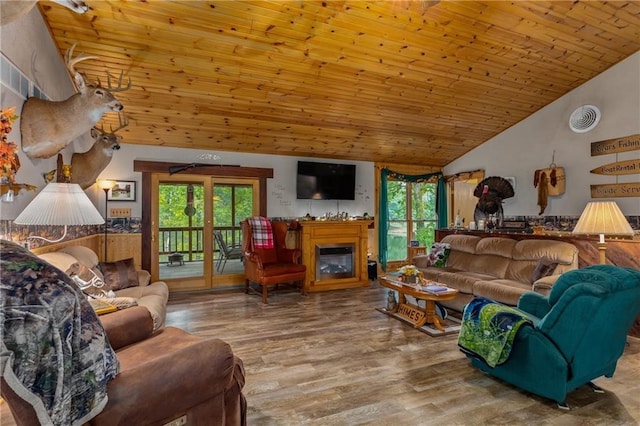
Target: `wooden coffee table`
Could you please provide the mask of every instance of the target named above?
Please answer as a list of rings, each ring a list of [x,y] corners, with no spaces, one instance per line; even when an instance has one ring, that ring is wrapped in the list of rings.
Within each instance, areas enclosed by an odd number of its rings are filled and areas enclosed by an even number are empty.
[[[390,314],[397,314],[411,323],[415,328],[419,328],[426,324],[433,324],[438,330],[445,331],[435,311],[436,302],[455,299],[459,290],[450,288],[446,291],[435,293],[428,292],[417,288],[415,284],[408,284],[401,281],[395,277],[384,276],[379,278],[380,284],[385,287],[399,292],[399,299],[397,304],[392,311],[386,311]],[[409,295],[419,300],[425,300],[425,310],[417,306],[407,303],[405,295]]]

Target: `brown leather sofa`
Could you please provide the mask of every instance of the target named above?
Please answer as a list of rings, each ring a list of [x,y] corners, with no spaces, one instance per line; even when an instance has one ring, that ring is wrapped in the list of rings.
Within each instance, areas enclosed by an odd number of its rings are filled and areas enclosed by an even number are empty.
[[[52,360],[50,347],[51,336],[74,336],[64,347],[80,348],[76,342],[81,338],[90,343],[79,356],[87,356],[89,346],[92,354],[103,354],[92,363],[93,370],[82,364],[81,374],[95,374],[94,379],[86,378],[83,392],[89,393],[96,387],[113,348],[120,368],[116,375],[106,383],[106,403],[97,415],[88,417],[88,425],[164,425],[179,420],[181,425],[246,425],[246,400],[242,393],[245,380],[243,363],[233,352],[230,346],[220,339],[199,337],[173,327],[154,330],[154,318],[146,306],[135,306],[97,317],[83,299],[83,295],[66,274],[15,244],[0,240],[2,261],[15,266],[0,270],[4,284],[2,302],[3,320],[23,324],[27,327],[34,323],[34,328],[4,327],[3,342],[3,364],[5,368],[1,371],[0,392],[10,409],[17,425],[39,425],[40,421],[33,404],[45,409],[36,394],[47,374],[56,374],[55,389],[62,389],[58,374],[79,374],[71,362],[72,351],[54,351],[60,356],[51,369],[42,365],[27,370],[17,367],[23,360]],[[46,306],[36,321],[20,321],[25,317],[19,307]],[[79,330],[75,333],[50,330],[63,323]],[[25,329],[30,337],[29,345],[21,344]],[[41,337],[41,341],[35,342],[33,336]]]

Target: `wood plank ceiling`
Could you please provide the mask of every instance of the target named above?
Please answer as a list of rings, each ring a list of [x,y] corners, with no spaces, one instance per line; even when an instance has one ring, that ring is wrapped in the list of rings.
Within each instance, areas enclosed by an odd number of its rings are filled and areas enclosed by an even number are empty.
[[[506,1],[248,1],[174,1],[86,0],[91,10],[81,16],[50,2],[39,4],[61,54],[74,43],[79,43],[76,52],[99,56],[99,60],[83,61],[75,67],[93,79],[122,71],[132,79],[133,88],[118,94],[131,124],[122,133],[127,143],[222,151],[231,151],[443,166],[516,123],[640,49],[640,2]],[[111,113],[104,122],[118,122]]]

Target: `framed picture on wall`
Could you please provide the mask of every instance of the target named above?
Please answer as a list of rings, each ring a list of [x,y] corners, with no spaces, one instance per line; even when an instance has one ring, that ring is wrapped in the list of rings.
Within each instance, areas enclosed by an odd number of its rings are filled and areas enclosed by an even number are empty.
[[[109,190],[107,194],[107,200],[112,201],[136,201],[136,181],[115,181],[115,184],[112,189]]]

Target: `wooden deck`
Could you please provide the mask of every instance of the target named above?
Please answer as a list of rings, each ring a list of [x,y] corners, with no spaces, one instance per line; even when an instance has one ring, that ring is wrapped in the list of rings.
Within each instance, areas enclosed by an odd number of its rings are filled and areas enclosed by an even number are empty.
[[[168,279],[203,276],[203,262],[199,261],[195,262],[185,262],[181,265],[177,264],[161,263],[159,266],[159,275],[160,279]],[[239,260],[228,260],[221,273],[216,270],[217,262],[216,260],[213,266],[214,274],[219,275],[225,275],[244,274],[244,264]]]

